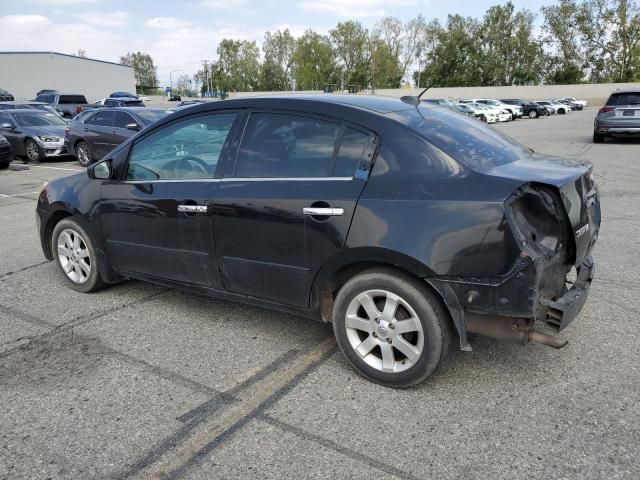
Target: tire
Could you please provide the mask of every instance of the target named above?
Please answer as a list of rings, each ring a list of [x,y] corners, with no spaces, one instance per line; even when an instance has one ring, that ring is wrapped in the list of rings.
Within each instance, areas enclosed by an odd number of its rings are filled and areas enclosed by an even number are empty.
[[[593,134],[593,142],[596,143],[604,143],[605,141],[606,136],[602,134],[599,134],[595,132]]]
[[[90,146],[87,142],[81,141],[76,145],[76,157],[78,161],[83,167],[87,167],[93,163],[93,158],[92,151]]]
[[[335,300],[333,312],[333,327],[338,345],[348,360],[358,373],[376,383],[395,388],[407,388],[422,382],[433,373],[449,351],[453,336],[451,320],[439,297],[418,280],[392,269],[383,268],[368,270],[350,279],[340,290]],[[385,312],[385,305],[396,305],[395,313]],[[367,310],[362,306],[367,304]]]
[[[85,230],[72,218],[64,218],[55,225],[51,239],[51,247],[56,263],[66,282],[72,289],[85,293],[98,290],[106,286],[99,274],[97,257],[92,240]]]
[[[479,118],[479,119],[485,123],[488,123],[488,121],[487,117],[483,114],[481,114]]]
[[[537,111],[532,109],[528,112],[528,116],[530,119],[534,119],[538,117],[538,115]]]
[[[0,170],[7,169],[9,167],[10,163],[10,161],[3,161],[5,162],[0,162]]]
[[[556,112],[560,115],[562,115],[566,114],[566,110],[562,108],[561,108]]]
[[[28,160],[31,162],[37,163],[41,161],[44,156],[42,150],[38,144],[34,140],[29,138],[25,142],[25,152]]]

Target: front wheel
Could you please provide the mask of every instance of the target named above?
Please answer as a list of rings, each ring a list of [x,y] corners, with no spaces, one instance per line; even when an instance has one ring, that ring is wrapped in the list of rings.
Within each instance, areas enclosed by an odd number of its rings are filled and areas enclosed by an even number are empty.
[[[596,143],[604,143],[605,141],[605,135],[594,132],[593,135],[593,142]]]
[[[42,159],[43,155],[42,151],[39,145],[32,139],[27,139],[25,142],[25,150],[27,158],[31,162],[37,163]]]
[[[333,326],[338,345],[353,367],[362,375],[372,381],[389,387],[404,388],[418,384],[431,375],[448,351],[452,338],[451,322],[438,297],[418,280],[389,269],[367,270],[350,280],[340,290],[335,301],[333,313]]]
[[[97,257],[94,246],[87,232],[74,220],[66,217],[56,224],[52,234],[51,247],[59,269],[62,273],[68,285],[75,290],[86,293],[100,289],[105,285],[99,275]]]
[[[530,119],[534,119],[537,118],[538,115],[536,110],[530,110],[528,114],[528,116]]]

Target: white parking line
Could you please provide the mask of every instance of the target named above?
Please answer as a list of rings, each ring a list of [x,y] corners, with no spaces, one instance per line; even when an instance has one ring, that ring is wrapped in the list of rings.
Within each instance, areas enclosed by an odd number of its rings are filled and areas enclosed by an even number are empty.
[[[60,170],[71,171],[80,172],[84,170],[82,169],[77,169],[58,167],[47,166],[35,165],[30,165],[30,168],[40,168],[51,169]]]
[[[11,194],[1,194],[0,192],[0,198],[4,198],[19,197],[26,195],[38,194],[40,192],[25,192],[27,193]]]

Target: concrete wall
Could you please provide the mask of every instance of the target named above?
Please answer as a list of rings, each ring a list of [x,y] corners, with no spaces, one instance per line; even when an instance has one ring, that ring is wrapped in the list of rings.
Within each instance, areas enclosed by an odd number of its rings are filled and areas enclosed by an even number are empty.
[[[0,87],[12,93],[17,100],[26,100],[35,98],[36,92],[42,89],[55,89],[65,93],[73,93],[84,94],[89,102],[104,98],[114,91],[126,91],[135,92],[135,83],[134,71],[132,67],[91,59],[50,52],[0,52]]]
[[[594,84],[523,86],[493,87],[466,87],[444,88],[433,88],[425,93],[424,98],[452,98],[456,99],[469,98],[519,98],[533,100],[539,100],[552,99],[569,96],[588,101],[590,106],[599,106],[603,104],[611,93],[619,88],[640,88],[640,83],[626,83],[624,84]],[[376,95],[398,97],[405,95],[417,95],[422,89],[409,89],[376,89]],[[299,94],[322,93],[318,91],[308,91],[304,92],[245,92],[231,93],[229,98],[275,94]]]

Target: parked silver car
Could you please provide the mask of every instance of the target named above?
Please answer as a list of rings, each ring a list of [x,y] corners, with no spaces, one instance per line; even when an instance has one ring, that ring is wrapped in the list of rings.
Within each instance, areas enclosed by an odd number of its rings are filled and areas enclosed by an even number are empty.
[[[640,89],[630,89],[618,90],[612,93],[605,105],[599,110],[594,122],[593,142],[597,143],[603,143],[608,136],[612,137],[617,136],[640,136]]]

